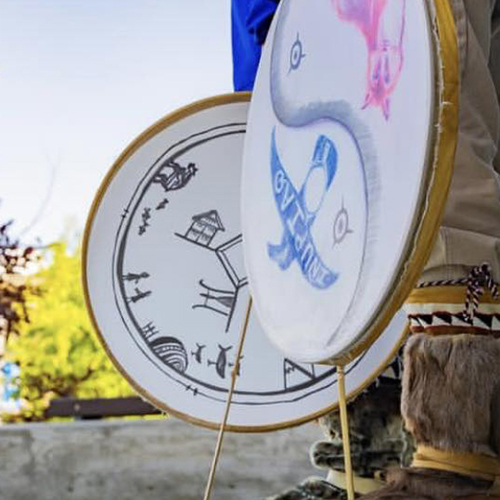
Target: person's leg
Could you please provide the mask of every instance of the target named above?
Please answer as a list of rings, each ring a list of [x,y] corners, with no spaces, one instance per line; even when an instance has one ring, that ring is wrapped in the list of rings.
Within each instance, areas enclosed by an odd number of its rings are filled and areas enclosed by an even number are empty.
[[[454,174],[438,239],[421,278],[421,282],[447,279],[464,278],[473,267],[487,261],[491,267],[495,280],[500,282],[500,165],[495,162],[500,135],[500,116],[498,98],[500,91],[500,21],[496,21],[492,29],[492,18],[500,9],[497,0],[450,0],[455,14],[461,61],[461,84],[459,133]]]
[[[403,403],[403,416],[407,426],[415,435],[417,443],[438,450],[488,454],[491,458],[499,451],[500,429],[494,425],[500,414],[500,387],[496,384],[500,379],[500,341],[490,337],[463,334],[469,332],[488,334],[500,331],[500,309],[494,301],[480,303],[477,311],[468,310],[472,318],[463,317],[467,286],[446,287],[444,294],[438,286],[421,289],[408,305],[414,331],[419,333],[411,338],[406,349]],[[459,136],[455,170],[441,230],[433,252],[421,278],[421,283],[437,280],[464,279],[477,266],[487,261],[492,268],[494,280],[500,281],[500,199],[498,155],[499,127],[498,90],[500,86],[500,50],[499,3],[495,0],[449,0],[454,10],[459,41],[462,78]],[[490,489],[491,481],[486,479],[416,467],[396,471],[388,475],[388,487],[364,498],[437,498],[482,494]],[[327,488],[323,480],[305,482],[274,499],[287,500],[299,498],[340,498],[339,490]],[[338,454],[341,450],[332,442],[313,447],[313,457],[318,465],[341,469]],[[490,284],[487,277],[477,271],[471,285]],[[336,428],[335,417],[329,419],[329,430]],[[447,332],[461,335],[432,337]]]
[[[402,413],[407,429],[412,433],[417,445],[414,466],[393,476],[389,489],[380,492],[379,497],[387,499],[404,489],[410,498],[418,496],[423,489],[433,498],[488,494],[500,467],[498,459],[500,374],[500,310],[495,282],[500,281],[500,180],[497,160],[500,126],[498,91],[500,84],[495,75],[499,57],[498,32],[493,21],[498,12],[498,2],[494,0],[449,0],[453,7],[456,18],[461,64],[460,118],[458,144],[452,183],[438,240],[420,281],[421,287],[411,295],[406,306],[411,322],[412,334],[405,348],[402,405]]]
[[[377,490],[383,486],[380,477],[388,467],[406,466],[410,464],[414,449],[411,438],[404,430],[399,406],[401,394],[400,367],[401,362],[398,356],[385,373],[364,392],[348,405],[349,429],[355,490],[358,495]],[[338,411],[334,411],[319,420],[326,439],[313,444],[310,451],[311,461],[316,468],[328,471],[327,479],[311,477],[266,500],[347,500],[340,417]]]
[[[493,7],[492,26],[491,33],[491,46],[489,64],[492,77],[496,88],[497,98],[500,103],[500,1],[497,0],[495,5]],[[494,161],[494,165],[497,172],[500,172],[500,140],[498,141],[497,155]]]

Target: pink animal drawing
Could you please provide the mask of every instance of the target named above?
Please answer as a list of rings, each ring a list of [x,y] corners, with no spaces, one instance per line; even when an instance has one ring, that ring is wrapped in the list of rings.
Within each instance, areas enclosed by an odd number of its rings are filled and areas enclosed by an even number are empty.
[[[390,98],[397,86],[402,71],[404,58],[403,49],[403,38],[405,26],[405,0],[331,0],[338,16],[341,20],[355,25],[365,38],[368,52],[367,82],[366,95],[362,110],[371,105],[380,107],[386,120],[390,118]]]

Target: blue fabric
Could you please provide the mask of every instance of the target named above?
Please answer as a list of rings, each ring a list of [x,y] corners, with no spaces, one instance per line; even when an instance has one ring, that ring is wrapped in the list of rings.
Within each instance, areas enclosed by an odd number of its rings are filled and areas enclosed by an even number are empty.
[[[279,0],[232,0],[231,8],[232,30],[233,74],[233,84],[236,91],[252,90],[261,54],[261,46],[264,42]]]

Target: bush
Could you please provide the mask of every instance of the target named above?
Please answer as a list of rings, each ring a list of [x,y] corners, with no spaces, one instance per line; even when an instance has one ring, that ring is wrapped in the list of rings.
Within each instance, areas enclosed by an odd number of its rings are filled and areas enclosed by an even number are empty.
[[[19,327],[20,335],[12,338],[7,347],[6,354],[7,359],[18,364],[20,368],[20,375],[16,381],[19,391],[19,396],[24,404],[20,419],[31,421],[42,420],[50,400],[56,397],[71,397],[88,398],[129,396],[135,394],[131,387],[113,366],[97,338],[86,310],[81,282],[81,260],[79,252],[69,253],[65,244],[52,245],[50,253],[50,264],[29,278],[42,292],[27,295],[26,305],[29,320],[21,323]]]

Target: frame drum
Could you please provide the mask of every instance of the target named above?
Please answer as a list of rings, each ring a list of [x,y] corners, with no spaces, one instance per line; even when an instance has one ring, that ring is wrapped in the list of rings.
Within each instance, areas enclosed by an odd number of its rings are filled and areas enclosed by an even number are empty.
[[[303,362],[344,364],[362,353],[380,334],[411,291],[430,252],[439,224],[452,172],[457,132],[458,58],[453,18],[448,1],[396,0],[283,0],[271,26],[252,98],[244,155],[242,190],[242,212],[245,259],[257,313],[263,327],[275,345],[289,357]]]
[[[125,150],[105,178],[94,202],[87,224],[84,241],[84,285],[88,307],[102,342],[118,369],[143,396],[161,409],[194,423],[216,428],[223,416],[238,337],[242,326],[249,293],[243,259],[240,223],[240,183],[242,155],[250,94],[232,94],[197,102],[166,117],[147,130]],[[336,368],[298,362],[284,355],[271,344],[258,323],[256,316],[252,314],[227,429],[235,431],[265,431],[293,425],[318,417],[336,406]],[[374,347],[347,367],[347,392],[352,396],[366,388],[394,357],[405,329],[405,316],[399,314]]]

